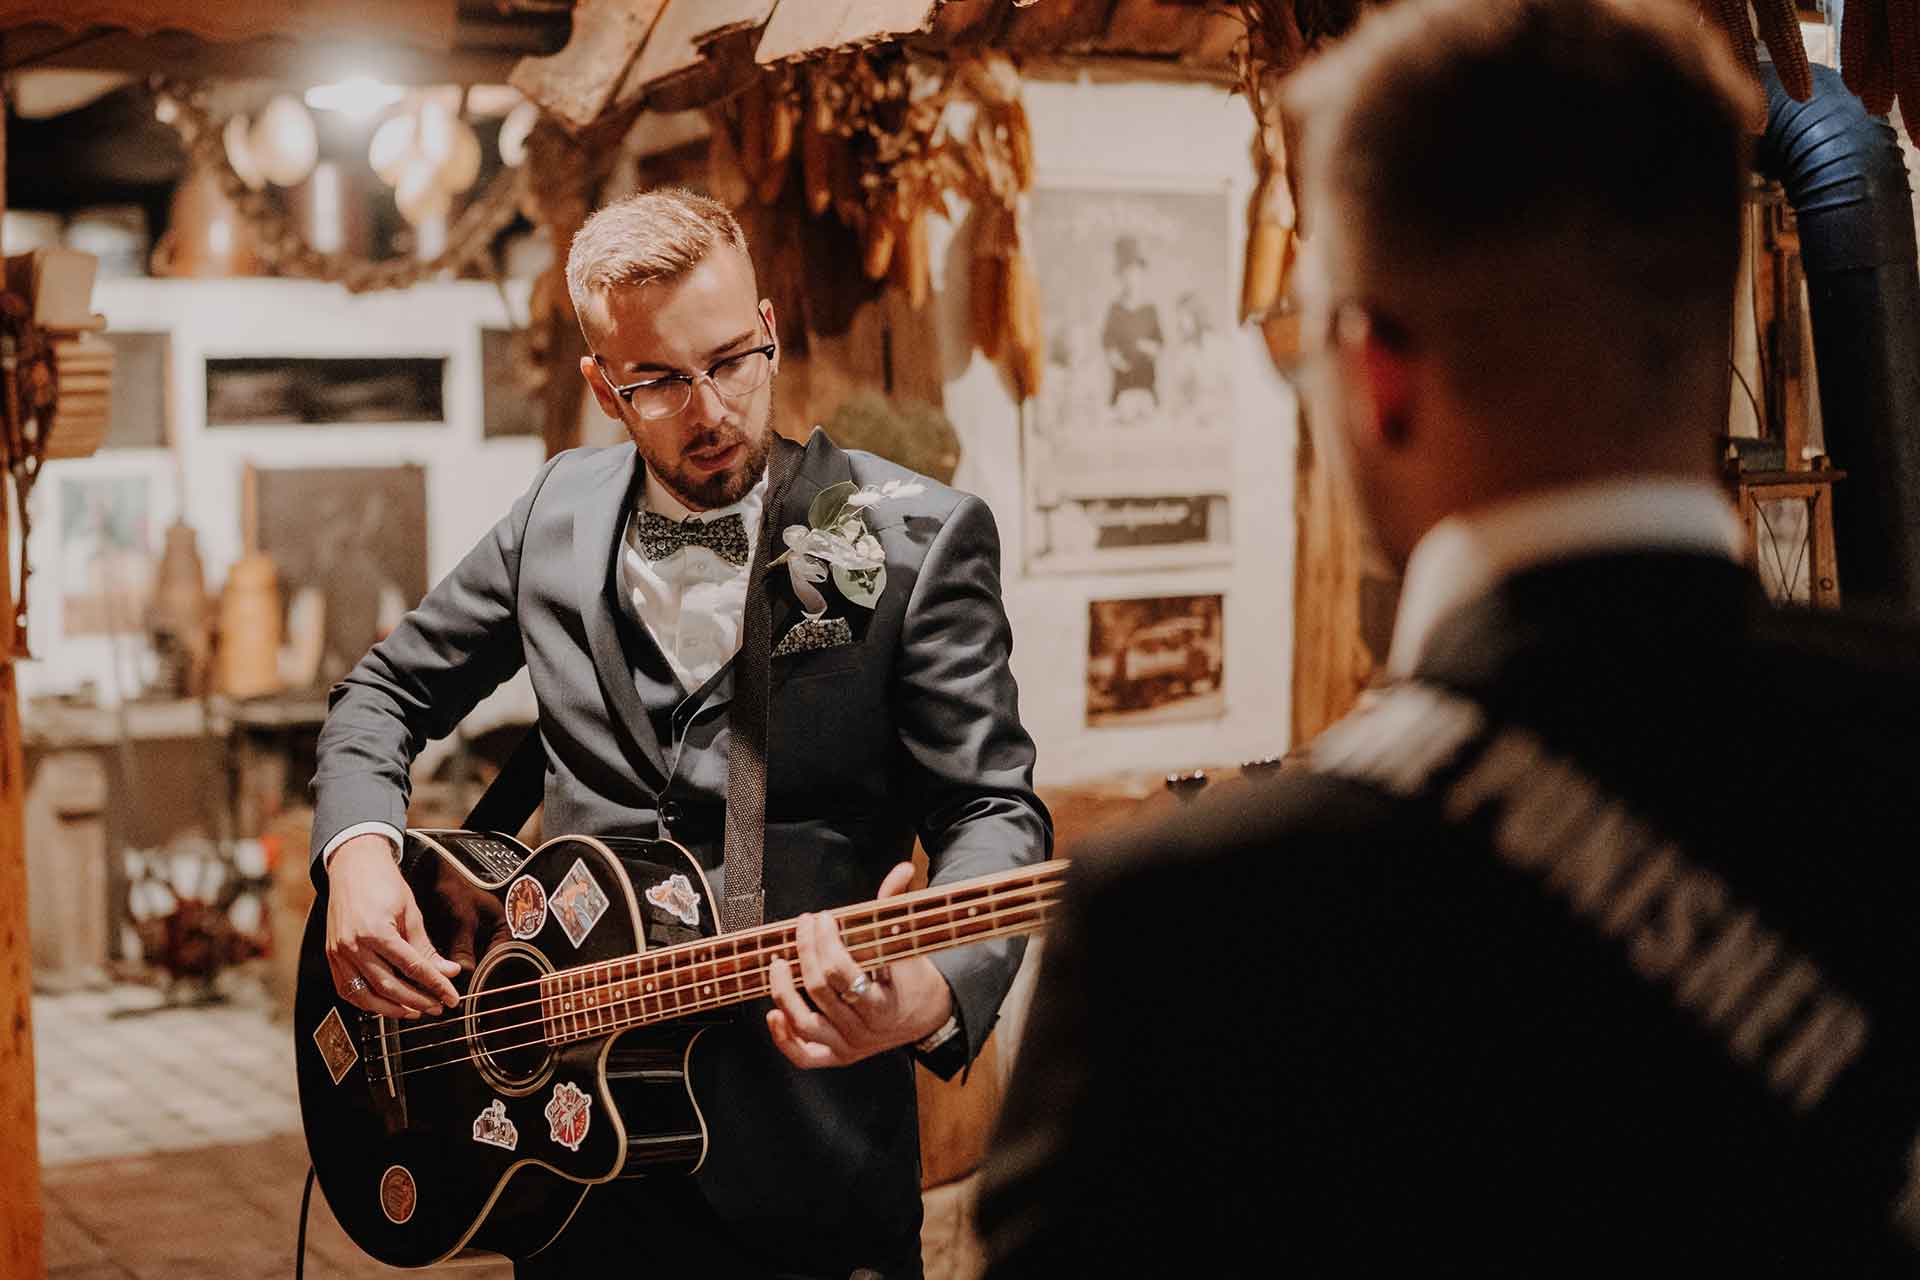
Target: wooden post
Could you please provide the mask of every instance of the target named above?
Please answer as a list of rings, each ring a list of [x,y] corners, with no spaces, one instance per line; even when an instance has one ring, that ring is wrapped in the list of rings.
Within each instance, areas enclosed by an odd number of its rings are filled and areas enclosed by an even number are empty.
[[[24,808],[26,785],[15,670],[10,644],[0,649],[0,1275],[35,1280],[45,1274],[40,1168],[38,1155],[31,997],[31,949],[29,940]],[[12,557],[9,548],[10,514],[6,494],[0,492],[0,615],[10,636],[13,611]],[[0,94],[0,210],[4,210],[4,96]]]

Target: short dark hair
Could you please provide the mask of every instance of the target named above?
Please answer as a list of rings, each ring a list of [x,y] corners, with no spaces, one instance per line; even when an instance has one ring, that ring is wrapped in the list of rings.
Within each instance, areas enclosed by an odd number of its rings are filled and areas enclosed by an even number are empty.
[[[1351,36],[1303,69],[1290,86],[1286,109],[1301,133],[1307,236],[1316,235],[1315,218],[1335,220],[1345,284],[1440,350],[1468,398],[1501,398],[1514,378],[1560,376],[1588,343],[1604,344],[1598,371],[1614,374],[1641,396],[1674,376],[1699,376],[1709,347],[1723,355],[1738,268],[1742,201],[1750,179],[1749,123],[1756,118],[1758,88],[1678,0],[1403,0],[1368,17]]]

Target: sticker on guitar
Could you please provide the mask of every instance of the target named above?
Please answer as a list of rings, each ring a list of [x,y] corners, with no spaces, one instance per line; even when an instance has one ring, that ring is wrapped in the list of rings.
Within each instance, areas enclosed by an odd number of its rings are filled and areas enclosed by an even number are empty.
[[[610,900],[592,876],[582,858],[577,860],[550,895],[549,906],[572,945],[578,949],[610,905]]]
[[[504,908],[511,935],[515,939],[530,939],[537,935],[546,923],[548,911],[547,895],[538,881],[529,875],[521,875],[510,885],[505,896]]]
[[[392,1165],[383,1173],[379,1187],[379,1196],[382,1209],[387,1218],[396,1224],[405,1224],[412,1217],[417,1206],[417,1188],[413,1175],[404,1166]]]
[[[346,1028],[338,1007],[334,1007],[314,1031],[313,1039],[322,1057],[334,1085],[339,1085],[358,1057],[358,1053]]]
[[[588,1132],[591,1121],[590,1113],[592,1097],[571,1082],[562,1082],[555,1086],[554,1093],[543,1111],[550,1123],[550,1139],[572,1151],[578,1151]]]
[[[472,1136],[474,1141],[509,1151],[516,1150],[518,1139],[517,1126],[506,1115],[504,1102],[496,1097],[473,1121]]]
[[[664,910],[687,925],[697,927],[699,923],[699,911],[700,897],[685,874],[675,873],[666,880],[647,889],[644,896],[648,902]]]

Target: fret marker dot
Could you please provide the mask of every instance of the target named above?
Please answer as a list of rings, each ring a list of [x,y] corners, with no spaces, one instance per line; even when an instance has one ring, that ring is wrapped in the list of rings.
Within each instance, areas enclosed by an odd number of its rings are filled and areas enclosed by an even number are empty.
[[[970,907],[968,910],[968,916],[974,916],[978,914],[978,907]]]

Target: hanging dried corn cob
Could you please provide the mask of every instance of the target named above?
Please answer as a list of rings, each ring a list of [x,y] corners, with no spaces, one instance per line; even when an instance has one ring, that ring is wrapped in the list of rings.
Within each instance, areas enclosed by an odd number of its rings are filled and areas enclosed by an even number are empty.
[[[930,295],[931,285],[931,263],[926,213],[916,213],[906,222],[897,239],[893,256],[893,281],[906,293],[911,307],[917,311],[923,308]]]
[[[1794,0],[1753,0],[1753,11],[1758,23],[1760,35],[1769,50],[1774,66],[1788,95],[1798,101],[1807,102],[1813,94],[1813,81],[1796,10]]]
[[[756,195],[762,204],[772,204],[778,199],[790,168],[799,110],[783,83],[775,82],[769,88],[766,115],[762,172],[756,186]]]
[[[1006,354],[1017,392],[1023,401],[1038,396],[1044,373],[1043,323],[1040,290],[1031,266],[1016,237],[1013,247],[1007,257],[1004,296],[1006,311]]]
[[[1895,99],[1885,0],[1852,0],[1842,14],[1842,76],[1847,87],[1859,97],[1870,113],[1883,116],[1891,110]]]
[[[1749,21],[1746,0],[1696,0],[1711,27],[1715,27],[1726,40],[1738,63],[1757,85],[1760,80],[1759,62],[1753,30]],[[1754,129],[1764,129],[1766,117],[1764,100],[1758,105],[1756,117],[1748,122]]]
[[[969,281],[970,332],[974,345],[990,360],[998,360],[1004,351],[1005,281],[1007,234],[1005,227],[1009,215],[996,204],[988,202],[978,206],[973,225]]]
[[[831,167],[831,150],[840,141],[835,133],[831,106],[822,94],[820,78],[809,77],[807,87],[807,106],[801,126],[802,170],[807,208],[810,215],[818,217],[830,207],[832,200]]]
[[[887,276],[894,255],[899,228],[898,223],[890,217],[870,217],[865,230],[864,243],[864,269],[869,278],[877,281]]]
[[[1240,320],[1264,316],[1282,298],[1292,257],[1296,212],[1287,173],[1287,159],[1283,134],[1277,122],[1269,122],[1258,131],[1252,148],[1257,178],[1248,209],[1249,238],[1244,268]]]
[[[722,108],[714,108],[707,112],[710,127],[709,146],[707,160],[707,181],[710,195],[732,209],[747,203],[753,188],[743,170],[726,111]]]
[[[738,149],[739,165],[748,183],[756,187],[764,174],[768,125],[769,96],[764,77],[757,79],[734,99],[739,130]]]

